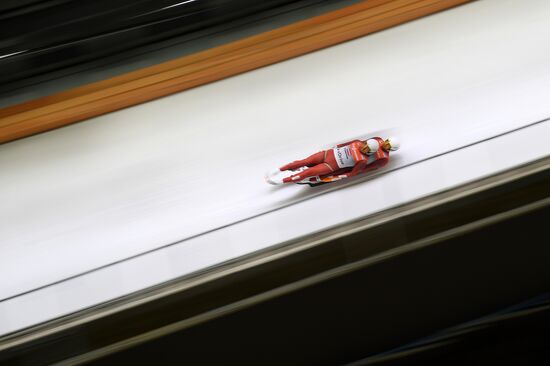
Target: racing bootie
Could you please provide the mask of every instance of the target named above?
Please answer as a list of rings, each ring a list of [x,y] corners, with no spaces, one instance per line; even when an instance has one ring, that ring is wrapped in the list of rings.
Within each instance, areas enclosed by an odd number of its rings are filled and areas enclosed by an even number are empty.
[[[278,169],[274,169],[266,173],[265,178],[266,182],[273,185],[280,185],[284,184],[283,180],[284,178],[284,174],[280,174],[283,173]]]

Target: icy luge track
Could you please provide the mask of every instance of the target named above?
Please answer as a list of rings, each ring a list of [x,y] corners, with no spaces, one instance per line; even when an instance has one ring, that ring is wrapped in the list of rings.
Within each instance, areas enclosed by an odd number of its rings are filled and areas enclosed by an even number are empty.
[[[522,130],[535,126],[544,124],[549,125],[550,117],[512,130],[458,147],[435,155],[431,155],[419,160],[408,162],[401,161],[397,164],[391,164],[388,168],[374,172],[365,176],[334,184],[313,189],[314,190],[305,188],[305,194],[300,194],[295,198],[269,209],[213,229],[178,240],[123,259],[103,265],[99,267],[41,286],[25,292],[19,293],[10,297],[0,299],[0,302],[7,301],[16,297],[20,296],[49,287],[54,286],[58,284],[105,268],[126,261],[175,245],[182,244],[187,241],[244,221],[282,209],[319,196],[328,193],[370,180],[380,175],[387,174],[393,171],[411,166],[465,148],[507,135]],[[550,126],[546,129],[550,132]]]
[[[329,142],[387,129],[402,136],[403,148],[395,157],[393,168],[409,165],[405,170],[414,169],[427,187],[431,185],[431,176],[449,173],[423,170],[427,159],[550,117],[550,50],[539,45],[550,42],[550,31],[546,25],[550,10],[546,1],[486,0],[293,60],[101,117],[95,120],[0,146],[0,253],[0,275],[18,280],[1,282],[0,297],[9,304],[16,296],[132,257],[137,262],[160,247],[189,238],[181,246],[190,248],[206,233],[261,214],[292,209],[295,224],[291,227],[276,219],[269,225],[278,229],[280,237],[270,237],[265,243],[308,234],[310,222],[329,220],[334,224],[384,208],[384,198],[370,193],[382,183],[393,187],[395,172],[333,192],[342,185],[313,190],[295,186],[274,189],[263,182],[264,170],[307,155]],[[251,233],[243,240],[223,240],[214,251],[190,251],[187,264],[168,257],[163,267],[143,268],[143,272],[164,271],[166,278],[179,271],[190,272],[232,258],[242,252],[257,250],[261,234]],[[524,152],[516,151],[511,157],[495,156],[481,148],[482,154],[449,169],[484,175],[477,162],[495,159],[513,160]],[[106,297],[121,295],[117,286],[142,280],[119,273],[112,285]],[[346,201],[350,192],[363,201],[364,210],[350,212]],[[311,202],[325,198],[330,202],[326,212],[310,212]],[[532,127],[538,139],[549,135],[547,121]],[[388,193],[387,202],[401,194],[398,189]],[[310,194],[317,195],[315,200],[307,200]]]

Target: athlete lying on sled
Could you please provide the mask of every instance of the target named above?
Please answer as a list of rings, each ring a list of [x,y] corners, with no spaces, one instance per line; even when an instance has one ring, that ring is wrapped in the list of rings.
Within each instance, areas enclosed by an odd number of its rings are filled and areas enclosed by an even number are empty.
[[[328,183],[351,177],[382,167],[388,163],[390,155],[390,151],[396,151],[399,147],[398,139],[391,137],[385,140],[379,137],[374,137],[363,141],[359,140],[355,140],[338,145],[332,149],[321,151],[302,160],[298,160],[283,166],[267,174],[266,181],[271,184],[278,185],[287,183],[306,184],[313,186],[325,183]],[[291,174],[283,174],[288,171],[292,171]]]

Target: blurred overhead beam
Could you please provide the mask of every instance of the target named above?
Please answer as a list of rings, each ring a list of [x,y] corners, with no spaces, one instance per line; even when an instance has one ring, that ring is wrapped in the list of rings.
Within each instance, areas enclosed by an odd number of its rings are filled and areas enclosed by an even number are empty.
[[[242,40],[109,79],[0,110],[0,144],[68,125],[80,121],[235,75],[350,40],[468,2],[473,0],[367,0],[348,7]]]

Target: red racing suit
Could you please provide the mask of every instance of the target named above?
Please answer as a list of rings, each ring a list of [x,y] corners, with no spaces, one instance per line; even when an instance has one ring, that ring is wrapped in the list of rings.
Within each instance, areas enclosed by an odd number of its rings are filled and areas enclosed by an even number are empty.
[[[316,153],[303,160],[298,160],[280,167],[280,171],[291,170],[296,170],[302,167],[308,167],[308,169],[283,179],[284,183],[298,182],[310,177],[321,176],[329,176],[336,180],[347,178],[373,170],[383,166],[387,164],[389,160],[389,153],[381,147],[384,141],[384,139],[377,137],[368,140],[375,140],[379,149],[372,151],[365,155],[361,150],[365,142],[359,140],[355,140],[342,144],[338,145],[334,148]]]

